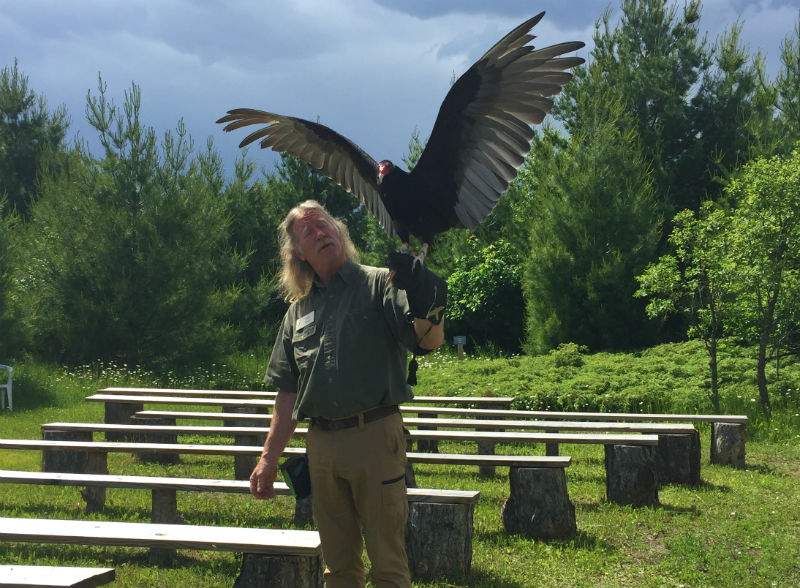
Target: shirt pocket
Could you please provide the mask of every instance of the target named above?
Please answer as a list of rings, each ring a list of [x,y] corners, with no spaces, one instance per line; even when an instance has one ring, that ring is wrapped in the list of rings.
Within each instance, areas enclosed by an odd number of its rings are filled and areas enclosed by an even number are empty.
[[[319,348],[319,337],[317,334],[317,326],[315,322],[293,332],[292,343],[294,358],[299,368],[306,366],[312,361]]]

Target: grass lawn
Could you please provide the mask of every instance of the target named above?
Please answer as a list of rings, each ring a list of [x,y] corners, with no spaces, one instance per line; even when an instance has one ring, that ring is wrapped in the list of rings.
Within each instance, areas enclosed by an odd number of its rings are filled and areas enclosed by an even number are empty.
[[[723,412],[749,413],[753,424],[747,444],[747,467],[743,471],[708,463],[709,425],[699,426],[703,451],[702,484],[698,487],[664,486],[659,490],[659,507],[635,509],[606,502],[602,447],[575,445],[562,446],[561,453],[573,456],[573,464],[567,470],[567,489],[576,509],[578,533],[567,542],[540,542],[504,533],[499,511],[508,493],[507,469],[499,468],[492,479],[479,476],[475,467],[416,465],[417,482],[420,487],[480,490],[481,496],[475,515],[472,571],[467,577],[448,577],[413,584],[419,587],[649,586],[799,586],[800,579],[800,435],[794,386],[799,370],[793,364],[782,368],[782,378],[770,384],[783,395],[774,402],[772,420],[758,418],[748,402],[754,387],[736,361],[729,358]],[[703,397],[702,354],[690,354],[686,346],[670,346],[658,354],[622,355],[584,356],[580,366],[555,367],[555,358],[472,359],[457,364],[446,354],[427,360],[420,370],[418,394],[485,394],[488,386],[501,396],[504,381],[523,407],[539,407],[556,397],[520,394],[525,380],[530,391],[545,390],[545,378],[574,401],[603,403],[602,408],[617,411],[623,402],[643,402],[642,413],[658,408],[684,411]],[[202,387],[205,380],[152,381],[149,375],[120,367],[73,370],[24,363],[15,370],[15,400],[20,410],[0,415],[0,437],[40,438],[39,424],[51,421],[102,421],[102,405],[83,402],[84,396],[106,385],[146,385]],[[0,563],[104,566],[117,567],[118,587],[231,587],[240,565],[236,554],[181,550],[170,566],[151,566],[143,549],[1,543]],[[108,489],[105,511],[85,516],[78,488],[1,485],[0,516],[103,519],[147,522],[150,515],[150,492],[125,489]],[[245,495],[178,493],[178,507],[187,523],[255,527],[292,528],[293,500],[284,496],[266,504]],[[143,464],[124,454],[110,454],[109,469],[111,473],[232,477],[231,461],[213,457],[183,457],[180,465]],[[219,367],[228,376],[214,380],[217,388],[253,387],[261,363],[253,357],[232,368]],[[0,468],[39,470],[39,452],[0,451]],[[638,384],[638,396],[618,378],[641,369],[650,385]],[[543,447],[503,445],[497,451],[545,453]],[[667,383],[659,400],[651,382],[663,382],[667,376],[682,384]],[[468,451],[468,444],[440,443],[440,451]],[[583,383],[592,383],[599,388],[587,396]],[[563,402],[552,408],[572,406]]]

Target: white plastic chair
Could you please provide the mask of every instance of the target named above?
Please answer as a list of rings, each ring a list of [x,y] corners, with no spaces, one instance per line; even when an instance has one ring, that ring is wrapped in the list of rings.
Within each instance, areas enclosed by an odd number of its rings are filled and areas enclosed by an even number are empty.
[[[8,399],[8,408],[13,411],[12,388],[12,374],[13,370],[11,366],[0,364],[0,370],[7,370],[7,382],[3,384],[0,384],[0,410],[4,409],[6,404],[6,396]]]

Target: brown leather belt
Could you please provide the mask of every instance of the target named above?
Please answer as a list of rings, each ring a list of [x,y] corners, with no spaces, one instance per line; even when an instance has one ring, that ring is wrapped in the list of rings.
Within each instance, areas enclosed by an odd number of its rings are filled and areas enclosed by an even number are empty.
[[[311,419],[312,425],[327,431],[333,431],[351,428],[358,426],[360,421],[365,424],[376,421],[399,412],[399,408],[396,404],[391,406],[380,406],[360,414],[340,419],[327,419],[320,417],[315,417]]]

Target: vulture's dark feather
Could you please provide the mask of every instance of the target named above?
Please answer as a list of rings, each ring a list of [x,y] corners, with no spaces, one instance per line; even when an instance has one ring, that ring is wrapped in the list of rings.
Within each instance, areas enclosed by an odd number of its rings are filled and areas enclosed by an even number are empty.
[[[475,228],[489,215],[525,160],[534,134],[530,125],[540,124],[552,107],[553,99],[572,78],[568,70],[583,63],[580,57],[561,57],[584,47],[583,42],[566,42],[539,49],[527,44],[536,37],[529,32],[544,17],[542,12],[518,26],[492,47],[455,82],[443,100],[429,140],[415,168],[409,173],[390,164],[386,174],[379,174],[377,162],[350,140],[321,124],[253,109],[234,109],[216,122],[226,124],[224,131],[230,131],[254,124],[266,126],[248,135],[240,144],[241,148],[257,141],[261,147],[290,154],[317,168],[342,187],[356,195],[391,237],[399,236],[407,244],[410,235],[416,235],[425,243],[431,243],[435,235],[452,227]]]

